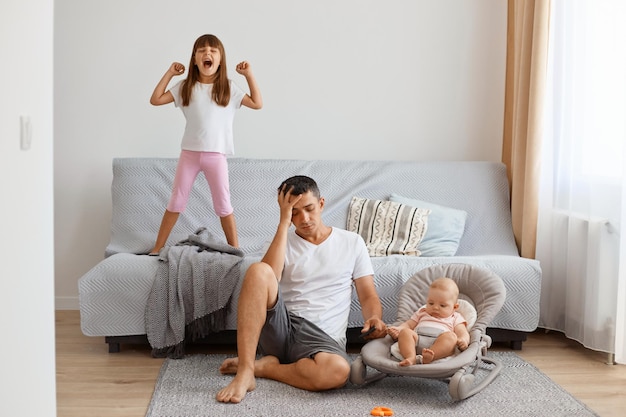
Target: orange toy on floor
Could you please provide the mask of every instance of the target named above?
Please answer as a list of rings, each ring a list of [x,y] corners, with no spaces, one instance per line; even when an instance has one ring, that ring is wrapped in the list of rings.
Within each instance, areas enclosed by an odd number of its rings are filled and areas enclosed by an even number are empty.
[[[392,409],[387,407],[377,406],[371,410],[371,415],[374,416],[393,416],[394,413],[393,413]]]

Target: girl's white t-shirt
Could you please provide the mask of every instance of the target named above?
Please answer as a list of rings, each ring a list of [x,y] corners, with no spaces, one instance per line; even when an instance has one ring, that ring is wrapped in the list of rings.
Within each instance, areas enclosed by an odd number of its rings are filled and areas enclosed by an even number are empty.
[[[281,290],[286,307],[289,311],[314,323],[344,347],[346,343],[346,334],[352,296],[352,281],[362,277],[375,274],[364,241],[360,235],[342,229],[332,228],[331,234],[325,241],[318,245],[313,244],[302,238],[293,231],[289,232],[284,269],[280,283]]]
[[[235,112],[241,107],[242,100],[245,95],[242,89],[230,80],[230,99],[228,105],[223,108],[213,101],[211,95],[213,84],[204,84],[197,82],[194,86],[189,106],[182,106],[182,99],[180,92],[183,80],[181,80],[170,89],[174,99],[175,105],[181,109],[186,119],[186,124],[182,140],[181,147],[184,150],[206,152],[217,152],[228,155],[234,154],[233,126]]]

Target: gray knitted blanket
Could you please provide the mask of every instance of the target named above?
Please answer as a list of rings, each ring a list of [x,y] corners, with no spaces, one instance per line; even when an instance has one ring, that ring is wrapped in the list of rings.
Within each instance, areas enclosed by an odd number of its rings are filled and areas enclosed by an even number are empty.
[[[241,250],[218,241],[204,228],[200,228],[186,240],[181,241],[174,246],[164,248],[159,255],[160,264],[147,303],[145,320],[148,339],[155,357],[181,358],[184,354],[184,340],[195,340],[224,329],[229,302],[240,277],[240,265],[244,255]]]

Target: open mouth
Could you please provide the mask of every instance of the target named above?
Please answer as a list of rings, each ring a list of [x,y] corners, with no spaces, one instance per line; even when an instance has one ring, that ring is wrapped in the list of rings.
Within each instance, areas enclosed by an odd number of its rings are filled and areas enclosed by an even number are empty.
[[[205,60],[203,62],[204,69],[205,68],[209,69],[212,68],[213,62],[209,59]]]

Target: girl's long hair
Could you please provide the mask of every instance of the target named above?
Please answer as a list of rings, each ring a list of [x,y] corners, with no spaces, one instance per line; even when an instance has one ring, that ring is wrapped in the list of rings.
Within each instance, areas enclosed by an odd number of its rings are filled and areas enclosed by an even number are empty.
[[[227,75],[226,54],[222,42],[215,36],[210,34],[206,34],[201,36],[195,41],[192,52],[189,65],[189,74],[186,80],[183,81],[181,88],[182,106],[188,106],[190,102],[193,88],[199,79],[199,70],[195,64],[195,54],[198,49],[208,46],[212,48],[218,48],[221,56],[221,61],[215,76],[211,95],[213,100],[219,105],[224,107],[228,105],[230,98],[230,87]]]

